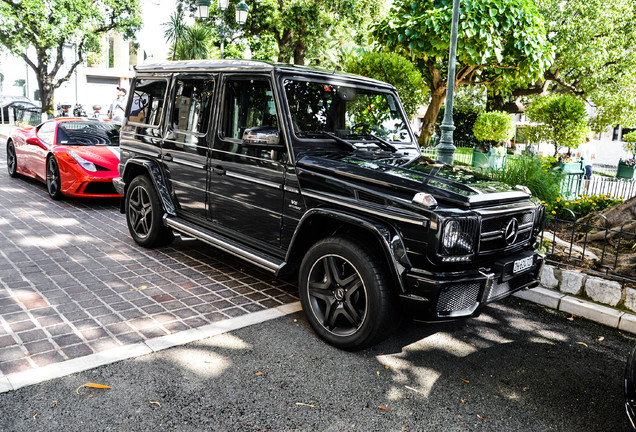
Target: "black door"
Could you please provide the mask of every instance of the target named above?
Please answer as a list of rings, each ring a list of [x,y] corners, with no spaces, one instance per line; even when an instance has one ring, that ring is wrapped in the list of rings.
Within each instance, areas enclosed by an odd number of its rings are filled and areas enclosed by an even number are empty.
[[[215,82],[215,76],[189,76],[175,76],[171,94],[171,110],[166,123],[166,132],[164,136],[162,156],[169,178],[178,214],[183,217],[188,218],[205,219],[207,214],[206,194],[208,149],[207,134],[212,113]]]
[[[280,247],[280,237],[286,152],[260,146],[245,144],[242,140],[244,130],[260,127],[279,128],[279,123],[270,80],[267,76],[248,76],[236,74],[223,77],[223,96],[213,150],[209,162],[210,170],[209,197],[211,219],[222,228],[243,234],[245,241],[263,242],[271,246]]]

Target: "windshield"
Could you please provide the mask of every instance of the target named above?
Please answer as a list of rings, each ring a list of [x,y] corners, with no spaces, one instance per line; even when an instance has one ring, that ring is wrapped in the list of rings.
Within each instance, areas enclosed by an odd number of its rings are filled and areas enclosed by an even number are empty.
[[[60,122],[57,133],[57,145],[87,146],[94,146],[98,145],[119,146],[119,136],[120,126],[114,123],[89,120],[87,121],[82,121]]]
[[[316,138],[317,133],[329,133],[357,144],[362,144],[366,141],[372,142],[374,137],[392,143],[413,143],[414,139],[402,114],[398,100],[393,93],[380,89],[339,85],[327,82],[305,81],[293,79],[285,79],[284,85],[295,135],[300,138]]]

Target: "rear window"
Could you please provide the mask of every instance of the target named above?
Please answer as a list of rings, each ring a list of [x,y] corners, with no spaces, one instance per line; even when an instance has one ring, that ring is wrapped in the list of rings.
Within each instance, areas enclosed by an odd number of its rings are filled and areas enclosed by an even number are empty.
[[[119,146],[119,136],[120,126],[114,123],[93,121],[66,122],[61,122],[58,127],[57,140],[57,145],[94,146],[98,145],[115,146]]]

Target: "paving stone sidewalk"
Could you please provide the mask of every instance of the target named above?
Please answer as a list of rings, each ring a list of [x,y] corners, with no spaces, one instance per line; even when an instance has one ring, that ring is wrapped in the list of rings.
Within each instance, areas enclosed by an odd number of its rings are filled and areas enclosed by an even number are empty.
[[[0,139],[0,383],[12,375],[128,346],[160,337],[203,327],[235,318],[297,302],[295,282],[275,278],[270,274],[198,242],[177,240],[168,247],[150,250],[137,246],[129,235],[124,216],[118,212],[118,200],[64,200],[57,202],[50,199],[43,184],[24,178],[10,178],[7,172],[5,139]]]

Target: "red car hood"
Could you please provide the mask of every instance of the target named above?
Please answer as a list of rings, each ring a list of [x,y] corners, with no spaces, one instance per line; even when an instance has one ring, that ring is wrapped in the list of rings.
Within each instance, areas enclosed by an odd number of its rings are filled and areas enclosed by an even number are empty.
[[[71,150],[84,159],[95,164],[111,170],[117,170],[120,159],[120,150],[118,146],[66,146],[62,147],[57,147],[56,150],[58,152]]]

